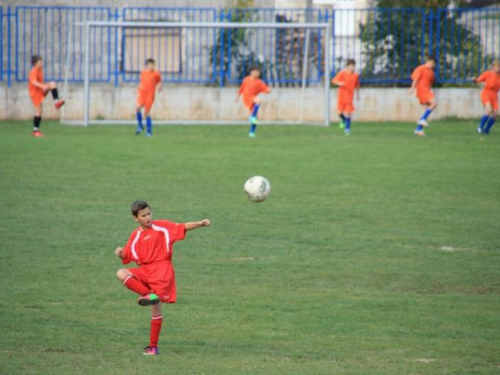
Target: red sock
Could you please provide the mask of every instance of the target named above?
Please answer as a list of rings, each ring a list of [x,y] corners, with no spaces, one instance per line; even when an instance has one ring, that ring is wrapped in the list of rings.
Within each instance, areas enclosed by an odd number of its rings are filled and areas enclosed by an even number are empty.
[[[162,323],[162,316],[160,315],[156,315],[152,316],[151,324],[150,337],[150,347],[157,347],[158,345],[159,337],[161,329]]]
[[[148,294],[150,291],[143,283],[131,276],[128,276],[123,282],[124,285],[130,290],[142,296]]]

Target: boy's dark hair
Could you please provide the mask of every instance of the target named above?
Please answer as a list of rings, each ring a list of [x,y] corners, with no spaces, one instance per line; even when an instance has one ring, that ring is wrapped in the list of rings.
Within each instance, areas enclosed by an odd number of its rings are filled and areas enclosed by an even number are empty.
[[[431,61],[436,62],[436,59],[433,57],[435,56],[429,55],[426,57],[426,61]]]
[[[31,60],[32,66],[36,65],[38,62],[38,61],[42,60],[42,57],[39,55],[33,55],[31,58]]]
[[[356,63],[354,59],[348,59],[346,63],[346,66],[352,65],[356,65]]]
[[[256,66],[252,66],[249,68],[249,72],[256,71],[262,72],[261,71],[260,67]]]
[[[139,211],[143,210],[147,208],[150,208],[150,205],[145,201],[140,200],[132,203],[130,208],[133,216],[137,217]]]
[[[155,60],[152,58],[148,58],[145,63],[146,65],[151,64],[155,64]]]

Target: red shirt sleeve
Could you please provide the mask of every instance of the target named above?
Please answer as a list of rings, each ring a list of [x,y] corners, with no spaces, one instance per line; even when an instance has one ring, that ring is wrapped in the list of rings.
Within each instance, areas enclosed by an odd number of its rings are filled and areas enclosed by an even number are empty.
[[[483,82],[485,81],[487,76],[487,72],[483,72],[477,79],[476,77],[476,82]]]
[[[128,264],[133,261],[131,250],[131,245],[134,239],[137,234],[137,230],[136,230],[134,231],[133,231],[128,240],[126,244],[123,249],[124,253],[124,258],[122,258],[122,263],[124,264]]]
[[[163,227],[167,229],[169,233],[170,239],[170,243],[173,243],[172,244],[185,238],[186,234],[185,224],[183,223],[177,223],[165,220],[161,220],[155,223],[155,224]]]
[[[343,71],[340,71],[340,72],[336,74],[336,76],[332,79],[332,83],[342,82],[342,81],[344,77]]]
[[[412,80],[416,80],[418,81],[421,77],[422,73],[422,69],[421,66],[418,66],[413,72],[411,78]]]
[[[357,73],[355,81],[355,88],[360,88],[360,83],[359,76]]]
[[[260,81],[260,92],[266,93],[270,92],[270,88],[262,81]]]

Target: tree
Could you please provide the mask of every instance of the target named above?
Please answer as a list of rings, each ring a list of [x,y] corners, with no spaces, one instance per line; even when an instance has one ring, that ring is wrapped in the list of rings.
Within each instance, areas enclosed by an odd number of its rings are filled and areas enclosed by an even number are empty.
[[[361,37],[364,47],[366,62],[363,73],[365,77],[377,79],[387,79],[397,82],[409,79],[410,72],[423,61],[425,55],[434,55],[437,61],[437,78],[439,82],[450,82],[458,74],[461,80],[465,80],[477,74],[479,70],[487,66],[491,58],[486,55],[481,46],[480,37],[475,33],[470,24],[464,21],[464,15],[467,10],[446,8],[450,5],[448,0],[418,0],[414,1],[404,0],[378,0],[377,5],[377,10],[369,14],[366,21],[361,24]],[[408,6],[421,8],[407,9]]]

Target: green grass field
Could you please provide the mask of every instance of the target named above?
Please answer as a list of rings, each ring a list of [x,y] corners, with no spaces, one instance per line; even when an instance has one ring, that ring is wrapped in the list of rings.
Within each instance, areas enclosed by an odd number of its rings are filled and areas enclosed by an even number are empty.
[[[412,136],[413,124],[353,124],[353,135],[346,139],[336,127],[261,127],[255,140],[248,139],[244,127],[156,127],[154,139],[134,136],[132,126],[76,128],[45,122],[43,140],[30,137],[31,122],[0,123],[0,274],[0,374],[480,374],[499,374],[500,366],[500,124],[489,137],[477,137],[474,122],[435,121],[424,139]],[[112,251],[124,244],[134,227],[128,204],[141,197],[151,202],[155,217],[181,221],[211,218],[213,227],[195,230],[173,251],[178,283],[178,304],[163,307],[164,322],[158,358],[143,357],[140,352],[148,344],[150,311],[136,305],[136,296],[121,285],[115,275],[120,263]],[[258,204],[249,202],[241,190],[245,179],[258,173],[270,179],[273,188],[268,201]]]

